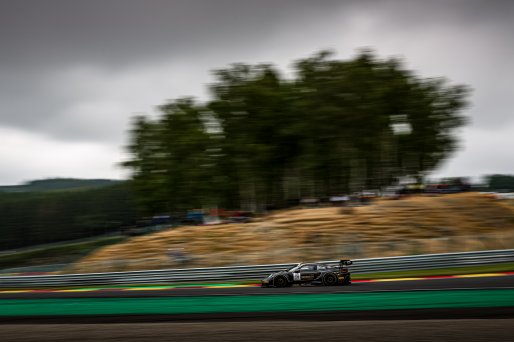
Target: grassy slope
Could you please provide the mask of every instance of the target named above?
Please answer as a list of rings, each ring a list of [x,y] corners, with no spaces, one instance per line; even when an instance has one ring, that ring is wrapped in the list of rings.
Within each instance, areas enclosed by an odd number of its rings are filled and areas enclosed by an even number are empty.
[[[103,271],[176,267],[166,254],[168,249],[182,248],[193,259],[184,267],[215,266],[241,264],[280,263],[315,260],[331,260],[343,257],[355,258],[487,249],[512,248],[514,244],[514,210],[510,204],[487,198],[475,193],[434,197],[420,196],[398,201],[381,201],[369,206],[354,208],[322,208],[289,210],[277,212],[247,224],[229,224],[213,226],[182,227],[130,239],[122,243],[105,247],[91,254],[69,270],[84,272],[103,270]]]
[[[123,238],[116,236],[110,236],[81,242],[72,242],[57,244],[52,244],[52,246],[28,250],[15,253],[0,255],[0,268],[19,267],[39,265],[71,262],[81,258],[97,249],[106,245],[117,243],[123,240]]]

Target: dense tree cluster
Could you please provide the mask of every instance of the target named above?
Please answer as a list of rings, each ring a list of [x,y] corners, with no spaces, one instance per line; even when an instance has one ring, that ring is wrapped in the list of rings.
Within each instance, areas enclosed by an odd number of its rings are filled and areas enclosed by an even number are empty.
[[[510,192],[514,191],[514,175],[510,175],[494,174],[495,175],[490,175],[485,177],[486,183],[488,184],[488,188],[491,190],[502,191],[506,191]]]
[[[123,224],[133,224],[137,216],[133,194],[126,181],[118,184],[101,188],[69,191],[39,192],[0,193],[0,216],[1,220],[0,249],[10,249],[53,242],[77,239],[99,235],[110,232],[118,231]]]
[[[369,51],[362,51],[350,60],[334,60],[329,52],[322,52],[294,63],[294,75],[290,78],[284,78],[272,64],[253,65],[237,64],[214,72],[215,81],[211,86],[212,99],[206,103],[198,103],[191,98],[179,99],[160,106],[161,116],[154,120],[142,116],[134,119],[129,149],[132,157],[125,165],[132,170],[134,184],[141,206],[149,213],[170,213],[193,208],[216,206],[260,211],[268,206],[282,207],[291,199],[328,196],[388,185],[400,176],[412,175],[421,177],[450,155],[457,147],[455,130],[466,122],[460,111],[466,106],[468,90],[465,86],[448,84],[443,78],[422,79],[406,68],[399,59],[380,59]]]

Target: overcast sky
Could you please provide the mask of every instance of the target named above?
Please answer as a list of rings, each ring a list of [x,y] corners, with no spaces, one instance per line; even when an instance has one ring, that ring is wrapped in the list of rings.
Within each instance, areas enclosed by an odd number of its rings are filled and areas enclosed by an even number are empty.
[[[402,56],[410,67],[424,77],[445,76],[455,83],[469,84],[473,89],[472,107],[465,111],[472,123],[460,132],[462,148],[436,172],[434,176],[477,175],[492,173],[514,173],[514,157],[510,154],[514,144],[514,1],[481,1],[463,0],[419,1],[227,0],[32,0],[0,0],[0,185],[17,184],[29,180],[54,177],[97,178],[124,178],[128,174],[116,165],[127,157],[123,147],[127,144],[130,119],[136,114],[156,115],[154,107],[168,100],[189,94],[204,100],[207,96],[205,85],[211,81],[210,70],[236,62],[272,62],[286,71],[293,60],[306,57],[321,49],[333,49],[339,58],[350,58],[358,48],[371,47],[382,57]]]

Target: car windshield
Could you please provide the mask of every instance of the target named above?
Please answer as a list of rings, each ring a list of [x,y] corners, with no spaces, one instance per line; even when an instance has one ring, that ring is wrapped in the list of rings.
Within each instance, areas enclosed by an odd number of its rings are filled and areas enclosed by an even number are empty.
[[[302,264],[298,264],[288,270],[288,272],[292,272],[298,269],[302,266]]]

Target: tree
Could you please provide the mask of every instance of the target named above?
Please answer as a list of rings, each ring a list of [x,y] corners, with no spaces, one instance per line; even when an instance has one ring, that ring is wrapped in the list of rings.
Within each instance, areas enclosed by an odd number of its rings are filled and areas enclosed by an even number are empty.
[[[283,181],[285,168],[295,158],[298,139],[287,129],[295,122],[291,108],[291,101],[288,97],[289,88],[286,82],[281,81],[279,73],[270,65],[251,66],[238,64],[228,69],[215,71],[216,82],[212,88],[213,99],[208,105],[219,121],[222,129],[222,144],[223,158],[221,162],[225,174],[229,174],[232,181],[229,185],[239,198],[241,207],[255,211],[283,200]]]
[[[467,122],[461,113],[469,93],[468,87],[451,85],[444,79],[422,79],[406,68],[399,59],[381,59],[365,49],[351,60],[335,60],[330,52],[323,51],[294,63],[294,78],[285,80],[271,64],[250,65],[238,64],[214,72],[215,82],[211,85],[212,99],[201,106],[190,99],[183,99],[161,106],[162,117],[154,121],[138,117],[133,124],[131,149],[132,159],[127,164],[133,171],[135,185],[148,212],[181,210],[200,206],[219,205],[260,211],[269,206],[283,207],[288,199],[310,196],[322,197],[391,184],[398,177],[406,175],[421,176],[434,168],[458,147],[455,130]],[[209,130],[209,124],[217,128]]]
[[[134,202],[134,196],[127,182],[120,182],[113,185],[97,188],[55,190],[51,191],[42,190],[31,192],[0,193],[0,215],[2,222],[0,240],[0,249],[9,249],[59,241],[70,240],[94,236],[107,233],[118,232],[121,226],[133,223],[137,217],[136,206]]]
[[[495,190],[510,191],[514,191],[514,175],[509,175],[495,174],[493,175],[489,175],[485,177],[486,181],[488,185],[489,189]]]
[[[200,207],[204,204],[209,202],[212,195],[212,178],[214,174],[212,157],[209,153],[209,149],[213,144],[214,137],[207,133],[202,116],[202,108],[196,105],[192,99],[186,98],[165,104],[159,107],[162,113],[161,118],[155,122],[141,117],[136,118],[133,125],[132,136],[133,141],[129,148],[133,158],[124,164],[133,170],[133,179],[135,188],[140,195],[142,205],[148,214],[163,213],[182,211],[188,208]]]

